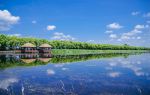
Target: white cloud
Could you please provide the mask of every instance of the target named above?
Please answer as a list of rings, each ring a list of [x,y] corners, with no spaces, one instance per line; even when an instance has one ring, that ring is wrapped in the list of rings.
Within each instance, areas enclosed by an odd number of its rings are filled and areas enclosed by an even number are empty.
[[[144,17],[150,17],[150,12],[149,12],[145,14],[144,13]]]
[[[149,25],[145,25],[145,28],[149,28],[150,26]]]
[[[120,39],[117,41],[128,40],[130,39],[130,37],[126,35],[122,35]]]
[[[134,39],[134,35],[135,36],[140,33],[141,33],[143,32],[136,29],[132,30],[132,31],[125,33],[124,32],[118,40],[119,41],[125,40]],[[138,38],[139,38],[139,37],[138,36]]]
[[[116,40],[120,42],[123,40],[119,38],[119,39]]]
[[[123,35],[128,36],[133,36],[139,33],[142,33],[142,31],[135,29],[131,31],[126,33],[123,33]]]
[[[56,29],[56,26],[54,25],[48,25],[47,28],[48,31]]]
[[[6,78],[8,79],[0,80],[0,88],[3,89],[8,90],[8,87],[12,84],[18,82],[18,79],[16,78]]]
[[[58,67],[63,67],[65,65],[63,64],[56,64],[53,66]]]
[[[120,23],[115,23],[115,22],[106,26],[108,27],[106,28],[113,29],[120,29],[124,27],[119,24]]]
[[[118,77],[122,74],[119,72],[112,72],[108,73],[108,77],[109,76],[113,78]]]
[[[34,20],[33,19],[32,23],[35,24],[38,22]]]
[[[91,43],[96,43],[95,40],[89,40],[86,42]]]
[[[0,31],[6,31],[11,30],[9,29],[13,26],[11,25],[17,24],[20,19],[20,17],[18,16],[14,16],[7,10],[0,10]]]
[[[136,61],[135,63],[135,61],[123,60],[121,61],[119,61],[119,62],[123,68],[127,68],[132,70],[136,76],[144,76],[145,74],[146,73],[142,72],[143,67],[142,69],[140,65],[142,63],[140,61]],[[134,65],[137,64],[139,65]]]
[[[110,62],[109,65],[112,66],[112,67],[117,65],[117,63],[115,62]]]
[[[10,34],[7,36],[15,36],[20,37],[22,35],[20,34]]]
[[[53,37],[50,39],[55,40],[75,40],[75,38],[69,35],[65,35],[65,34],[59,32],[55,32]]]
[[[146,22],[150,24],[150,21],[146,21]]]
[[[114,32],[112,30],[108,30],[104,33],[110,34]]]
[[[122,32],[121,36],[116,40],[119,41],[132,40],[130,39],[134,40],[136,39],[139,40],[142,38],[140,36],[136,36],[141,33],[142,33],[141,29],[144,29],[148,27],[149,26],[143,25],[136,25],[133,30],[129,32],[123,33]]]
[[[144,29],[146,27],[143,25],[137,25],[136,24],[135,29]]]
[[[63,71],[69,70],[69,68],[62,68]]]
[[[113,39],[117,38],[117,35],[115,34],[110,34],[110,36],[109,37]]]
[[[55,73],[55,71],[51,69],[48,69],[47,72],[48,75],[54,75]]]
[[[140,12],[136,11],[137,12],[132,12],[131,15],[135,16],[140,14]]]
[[[131,37],[131,39],[136,39],[136,37]]]
[[[138,40],[142,38],[140,37],[139,35],[137,38]]]

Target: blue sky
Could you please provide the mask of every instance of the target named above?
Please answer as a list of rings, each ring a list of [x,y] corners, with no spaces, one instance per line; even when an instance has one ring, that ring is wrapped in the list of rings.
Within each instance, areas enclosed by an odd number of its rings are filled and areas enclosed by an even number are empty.
[[[150,43],[150,10],[149,3],[150,5],[150,0],[0,0],[0,34],[6,34],[11,36],[14,35],[22,37],[31,37],[44,38],[50,40],[71,40],[88,42],[95,43],[103,43],[120,44],[124,44],[126,43],[130,45],[143,46],[150,46],[149,41]]]

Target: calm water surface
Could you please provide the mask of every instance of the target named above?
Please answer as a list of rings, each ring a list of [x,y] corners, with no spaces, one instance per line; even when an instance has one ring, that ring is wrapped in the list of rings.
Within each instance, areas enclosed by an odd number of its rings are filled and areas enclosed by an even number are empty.
[[[35,55],[0,55],[0,95],[150,95],[150,53],[134,55],[102,55],[74,56],[65,56],[67,57],[58,56],[51,58],[47,55],[43,57]]]

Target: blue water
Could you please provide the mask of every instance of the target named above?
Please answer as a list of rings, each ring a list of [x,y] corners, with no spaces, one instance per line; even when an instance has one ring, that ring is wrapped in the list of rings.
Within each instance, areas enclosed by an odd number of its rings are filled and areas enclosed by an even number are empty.
[[[32,66],[22,66],[18,65],[5,67],[0,69],[0,95],[150,95],[150,54],[146,53],[148,54],[132,55],[127,56],[129,57],[124,57],[120,56],[120,57],[107,58],[91,59],[91,60],[67,62],[63,63],[53,63],[49,62],[48,64]],[[29,63],[23,63],[26,64],[31,64]]]

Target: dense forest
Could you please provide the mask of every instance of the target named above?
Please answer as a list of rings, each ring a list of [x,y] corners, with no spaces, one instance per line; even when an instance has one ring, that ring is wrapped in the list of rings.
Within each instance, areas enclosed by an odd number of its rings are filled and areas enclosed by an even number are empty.
[[[118,45],[102,44],[96,44],[83,42],[67,41],[60,41],[56,40],[50,41],[45,39],[31,38],[27,38],[12,36],[5,35],[1,34],[0,37],[0,50],[13,50],[18,49],[24,44],[28,42],[33,44],[38,47],[40,45],[44,43],[50,44],[51,45],[53,49],[81,49],[96,50],[150,50],[150,48],[142,47],[140,47],[130,46],[126,44],[124,45]]]

